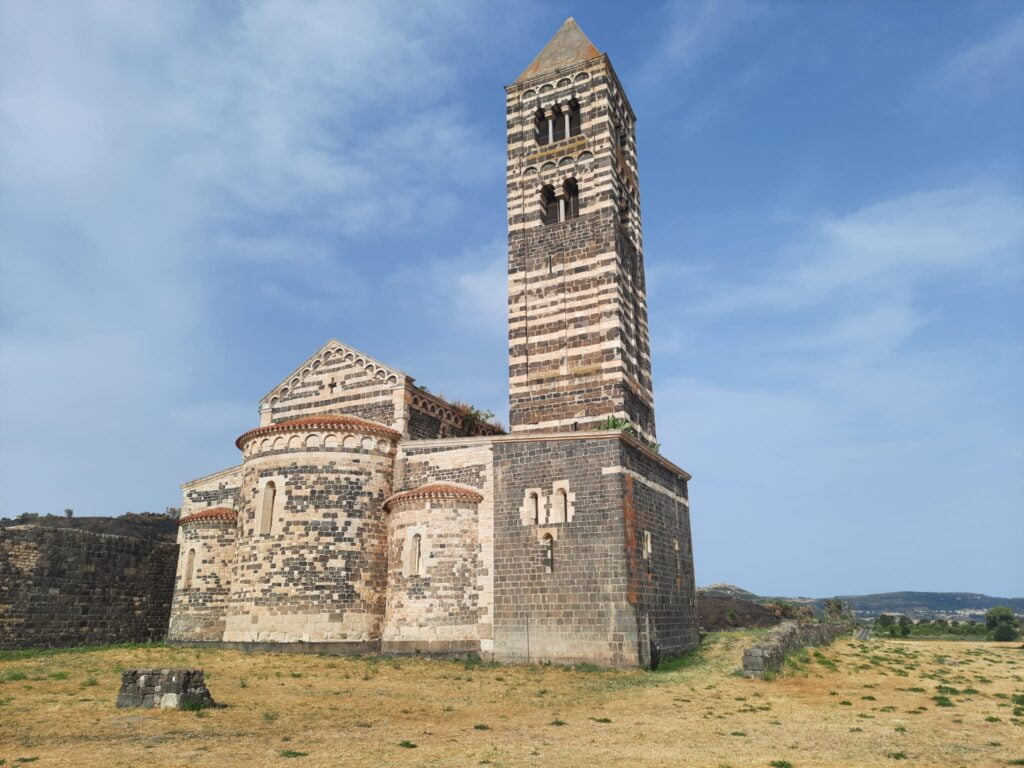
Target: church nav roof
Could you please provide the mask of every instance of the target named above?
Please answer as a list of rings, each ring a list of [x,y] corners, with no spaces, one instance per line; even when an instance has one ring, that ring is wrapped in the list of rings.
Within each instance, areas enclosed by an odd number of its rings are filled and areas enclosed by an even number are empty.
[[[573,18],[569,17],[536,57],[517,79],[517,84],[540,76],[544,74],[576,65],[600,56],[601,53],[586,36]]]

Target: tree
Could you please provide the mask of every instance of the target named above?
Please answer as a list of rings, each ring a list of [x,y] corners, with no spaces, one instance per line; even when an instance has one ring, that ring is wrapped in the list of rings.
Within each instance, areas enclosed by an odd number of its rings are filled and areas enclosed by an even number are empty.
[[[73,517],[74,513],[73,509],[69,508],[65,508],[64,510],[64,514],[67,519],[71,519]]]
[[[889,614],[881,614],[876,620],[876,622],[879,627],[886,628],[893,626],[894,622],[893,616]]]
[[[910,635],[912,622],[906,615],[901,615],[898,622],[900,634],[905,637]]]
[[[1018,636],[1018,632],[1012,624],[1008,622],[999,622],[992,635],[992,640],[1003,642],[1016,640]]]
[[[986,616],[986,624],[988,629],[995,629],[1001,623],[1008,623],[1013,627],[1016,623],[1016,619],[1012,609],[1007,606],[995,606],[987,611]]]

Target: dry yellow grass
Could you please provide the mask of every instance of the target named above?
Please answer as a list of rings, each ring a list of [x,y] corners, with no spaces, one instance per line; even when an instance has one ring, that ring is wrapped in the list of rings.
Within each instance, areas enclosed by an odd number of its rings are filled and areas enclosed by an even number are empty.
[[[836,642],[772,681],[751,681],[734,675],[751,633],[737,632],[711,636],[696,662],[671,672],[654,673],[479,665],[416,659],[356,659],[154,647],[59,653],[1,660],[0,670],[0,757],[10,767],[29,757],[32,766],[218,766],[224,768],[270,766],[587,766],[765,766],[785,760],[795,768],[815,766],[993,766],[1024,759],[1024,717],[1015,715],[1011,695],[1024,693],[1024,653],[1018,644],[878,640]],[[114,703],[122,667],[204,667],[213,696],[226,707],[200,713],[115,709]],[[953,706],[940,706],[933,697],[946,695]]]

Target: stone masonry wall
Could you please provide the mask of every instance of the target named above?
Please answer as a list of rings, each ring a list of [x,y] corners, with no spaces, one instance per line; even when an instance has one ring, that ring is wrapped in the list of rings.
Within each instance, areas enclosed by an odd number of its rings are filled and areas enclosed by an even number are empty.
[[[625,484],[625,494],[622,506],[630,577],[628,600],[637,607],[643,666],[656,666],[659,655],[674,654],[696,647],[699,642],[687,483],[686,476],[659,461],[627,438],[622,438],[620,466],[603,468],[603,472],[621,475]]]
[[[235,522],[220,520],[201,520],[187,523],[179,528],[179,559],[168,639],[180,641],[220,641],[223,637],[234,562],[237,533]]]
[[[746,649],[743,655],[743,672],[746,677],[761,678],[780,670],[786,655],[800,648],[810,645],[825,645],[852,631],[852,625],[848,623],[810,623],[784,622],[769,632],[758,644]]]
[[[453,640],[458,636],[466,649],[471,645],[485,658],[490,658],[494,647],[494,484],[492,444],[488,438],[453,440],[411,441],[400,443],[395,469],[395,492],[409,490],[431,483],[450,483],[476,489],[484,498],[474,509],[458,508],[437,510],[443,523],[436,532],[444,536],[445,560],[458,565],[462,575],[452,574],[436,581],[431,578],[420,582],[421,592],[402,596],[398,591],[389,595],[385,622],[384,649],[393,652],[405,651],[424,642]],[[450,580],[457,578],[468,592],[459,600],[458,619],[442,621],[441,607],[452,600]],[[401,556],[392,536],[390,572],[393,576],[397,564],[393,559]],[[404,525],[407,513],[398,509],[398,517],[388,522],[396,529]],[[472,627],[465,623],[464,608],[471,605],[475,615]]]
[[[178,549],[176,544],[67,529],[34,528],[26,526],[0,530],[0,649],[66,646],[100,643],[157,641],[164,639],[170,613]]]
[[[501,661],[556,661],[562,663],[588,662],[616,666],[635,666],[638,662],[636,610],[627,600],[628,583],[622,513],[623,475],[602,470],[621,465],[618,433],[605,436],[506,442],[495,441],[494,658]],[[565,493],[565,513],[560,496]]]
[[[477,503],[459,500],[421,500],[398,503],[391,509],[388,522],[388,586],[382,652],[478,652],[478,604],[480,596],[477,582],[479,562]],[[414,536],[420,545],[416,558]]]
[[[298,445],[247,457],[243,470],[235,564],[223,640],[231,642],[318,642],[361,643],[379,641],[384,612],[386,585],[386,523],[382,503],[392,492],[394,444],[389,440],[364,437],[332,442],[299,435],[294,441]],[[260,515],[269,482],[276,484],[271,529],[262,532]],[[311,438],[319,447],[304,447]]]

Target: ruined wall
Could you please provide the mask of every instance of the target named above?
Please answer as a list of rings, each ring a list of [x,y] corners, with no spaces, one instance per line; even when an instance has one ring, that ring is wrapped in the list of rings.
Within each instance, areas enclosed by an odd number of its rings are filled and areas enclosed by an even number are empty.
[[[621,464],[618,433],[590,433],[591,437],[495,442],[494,657],[499,660],[528,661],[588,662],[619,666],[635,666],[638,662],[635,608],[627,600],[628,585],[622,508],[624,495],[622,475],[603,471]],[[546,536],[551,536],[553,566],[549,568]],[[565,491],[566,513],[561,512],[560,493]]]
[[[178,548],[176,544],[66,529],[19,527],[0,530],[0,649],[80,645],[98,643],[159,641],[165,637],[170,612]]]
[[[812,623],[784,622],[764,636],[761,642],[743,651],[743,672],[746,677],[763,678],[780,670],[786,655],[800,648],[810,645],[825,645],[852,631],[853,625],[849,623]]]

